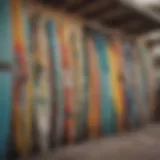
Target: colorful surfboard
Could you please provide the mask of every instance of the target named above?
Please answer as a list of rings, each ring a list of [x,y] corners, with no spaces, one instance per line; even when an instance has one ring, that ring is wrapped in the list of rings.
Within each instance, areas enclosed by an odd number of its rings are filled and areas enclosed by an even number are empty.
[[[133,91],[135,99],[135,102],[137,106],[137,115],[136,126],[141,126],[144,122],[144,112],[145,114],[143,103],[143,96],[142,85],[143,81],[142,80],[141,65],[139,51],[137,44],[133,42],[132,55],[134,68],[133,66],[133,74],[132,78],[133,82],[133,89],[134,89]]]
[[[80,110],[78,116],[79,121],[77,125],[77,138],[78,140],[82,140],[87,137],[87,129],[88,123],[87,125],[88,115],[89,95],[89,66],[88,62],[89,56],[87,53],[88,47],[86,42],[87,40],[87,35],[85,33],[85,28],[82,28],[83,33],[81,33],[81,44],[79,44],[79,48],[81,51],[82,55],[82,78],[81,76],[82,80],[82,99],[81,103],[82,102]]]
[[[122,52],[121,45],[118,39],[119,38],[111,37],[111,39],[109,43],[108,50],[108,54],[110,67],[111,81],[111,86],[113,94],[114,106],[114,107],[116,111],[115,115],[117,116],[117,131],[121,132],[123,131],[125,127],[124,126],[124,121],[126,121],[126,111],[125,107],[124,90],[124,80],[123,82],[124,70],[123,65]]]
[[[83,56],[84,52],[83,43],[83,32],[81,24],[77,24],[72,23],[74,24],[70,24],[70,47],[72,48],[73,60],[74,78],[75,83],[74,92],[76,96],[75,97],[75,105],[74,103],[75,109],[74,108],[75,116],[75,137],[78,141],[79,137],[80,139],[79,134],[79,125],[81,121],[82,117],[82,112],[84,101],[85,100],[83,96],[84,95],[83,91],[84,85],[84,65]]]
[[[113,95],[115,112],[116,112],[115,114],[117,117],[117,131],[120,132],[124,131],[127,127],[127,117],[126,119],[127,111],[127,107],[126,109],[125,104],[124,79],[124,66],[123,64],[124,60],[122,57],[123,53],[122,48],[119,38],[114,36],[110,38],[108,49],[108,53],[110,68],[111,80],[111,84]]]
[[[153,113],[155,109],[154,96],[155,96],[154,91],[155,86],[154,88],[155,83],[154,80],[154,75],[153,75],[154,73],[152,63],[151,53],[152,54],[150,50],[145,46],[144,47],[145,58],[146,66],[145,64],[146,68],[147,78],[148,82],[147,80],[148,84],[148,89],[149,105],[149,114],[150,112],[149,116],[149,120],[152,116],[152,112]]]
[[[64,79],[62,67],[62,62],[60,46],[60,40],[58,34],[58,30],[57,25],[52,21],[54,20],[50,19],[46,22],[47,31],[48,35],[47,33],[48,38],[50,51],[52,54],[51,58],[53,63],[52,62],[53,66],[52,66],[54,71],[53,75],[54,75],[55,95],[56,114],[56,121],[55,136],[53,141],[55,142],[55,145],[58,145],[62,143],[64,135],[64,114],[64,87],[63,85]]]
[[[150,110],[151,112],[150,107],[149,95],[148,91],[149,93],[148,80],[147,72],[146,59],[146,51],[143,45],[139,46],[140,59],[141,63],[141,69],[142,79],[143,83],[141,85],[142,89],[143,103],[144,111],[143,109],[144,113],[144,121],[142,122],[146,123],[148,122],[150,115],[149,116],[150,112],[149,114]]]
[[[112,110],[113,108],[113,103],[111,93],[110,82],[109,67],[106,60],[107,59],[106,54],[106,48],[105,37],[102,35],[96,32],[92,32],[91,35],[92,38],[95,44],[96,50],[96,51],[98,58],[100,70],[100,107],[100,123],[102,135],[103,134],[111,133],[112,131],[112,125],[111,127],[112,121],[111,123],[113,114]]]
[[[12,101],[12,82],[13,78],[12,73],[12,62],[13,54],[12,47],[11,28],[10,1],[6,0],[1,0],[3,1],[0,1],[1,10],[0,15],[0,24],[1,22],[0,29],[0,45],[1,49],[0,58],[0,129],[1,127],[0,136],[0,159],[5,160],[6,160],[8,148],[9,148],[9,141],[11,125],[11,121]]]
[[[30,20],[30,26],[32,47],[32,51],[34,62],[33,70],[34,72],[34,108],[33,112],[34,118],[34,124],[36,129],[35,134],[36,132],[36,142],[37,148],[41,150],[41,151],[45,151],[49,149],[50,143],[49,145],[50,132],[51,112],[51,107],[50,80],[49,55],[48,51],[46,38],[45,36],[44,23],[42,18],[40,14],[34,14],[36,15],[31,15]]]
[[[133,48],[130,42],[125,42],[124,45],[124,50],[123,54],[124,52],[125,66],[125,86],[127,99],[128,113],[129,119],[128,117],[130,128],[131,130],[135,128],[136,127],[137,117],[137,106],[138,108],[136,101],[135,95],[136,91],[133,89],[135,89],[134,86],[134,76],[133,78],[134,72],[134,65],[132,56]]]
[[[57,119],[56,114],[57,109],[56,98],[55,94],[56,92],[55,82],[54,80],[55,76],[55,72],[53,58],[53,49],[52,47],[53,45],[49,38],[50,34],[49,32],[50,30],[49,26],[50,20],[48,23],[47,19],[44,23],[45,23],[44,26],[45,31],[46,39],[48,54],[49,61],[48,62],[50,70],[50,91],[51,97],[50,95],[51,101],[51,114],[50,131],[50,146],[53,147],[55,146],[56,142],[56,117]]]
[[[24,8],[24,5],[21,0],[12,0],[11,7],[12,5],[12,26],[13,30],[12,33],[13,37],[14,57],[14,74],[13,95],[13,121],[14,143],[16,147],[16,151],[21,155],[25,156],[29,154],[31,147],[31,118],[32,100],[32,96],[31,87],[32,81],[30,76],[29,75],[29,69],[27,56],[28,54],[27,47],[27,32],[25,24],[26,20]]]
[[[93,41],[89,36],[86,43],[88,44],[88,53],[89,62],[88,60],[89,66],[89,86],[89,97],[88,114],[88,134],[89,138],[94,138],[98,136],[99,136],[100,132],[100,77],[99,79],[100,72],[99,68],[98,57],[97,55],[95,46]]]
[[[150,114],[152,121],[154,118],[154,114],[156,110],[156,106],[155,99],[156,93],[155,95],[156,88],[155,73],[155,69],[153,65],[153,59],[152,55],[153,56],[152,54],[154,54],[152,49],[151,48],[147,48],[147,54],[146,52],[147,56],[146,54],[148,61],[148,71],[149,75],[148,76],[149,84],[150,92],[149,90],[150,102],[150,108],[151,108],[150,110],[151,114]]]
[[[60,52],[62,65],[63,73],[64,81],[63,79],[64,91],[64,112],[65,116],[64,123],[64,138],[66,143],[72,143],[74,140],[75,136],[75,132],[73,114],[73,93],[74,89],[73,78],[73,69],[71,56],[72,56],[71,50],[69,50],[69,46],[67,46],[65,36],[65,30],[64,23],[60,23],[58,28],[57,31],[58,32],[57,36],[59,37],[60,47]]]
[[[77,140],[77,130],[80,118],[79,115],[81,111],[83,100],[82,93],[83,95],[83,69],[82,64],[83,66],[82,55],[82,42],[81,44],[82,38],[82,31],[79,25],[73,23],[69,21],[64,25],[66,26],[67,24],[67,36],[66,43],[69,48],[68,47],[68,52],[72,53],[71,54],[70,56],[71,62],[71,67],[73,75],[73,82],[72,80],[73,86],[73,95],[72,93],[73,99],[73,104],[72,108],[73,116],[73,137],[73,142],[76,138]]]

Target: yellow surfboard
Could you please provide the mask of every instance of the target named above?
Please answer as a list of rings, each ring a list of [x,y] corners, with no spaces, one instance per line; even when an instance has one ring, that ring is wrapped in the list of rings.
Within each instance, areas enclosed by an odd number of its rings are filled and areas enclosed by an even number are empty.
[[[111,86],[112,84],[114,102],[115,104],[118,117],[117,116],[118,124],[118,128],[117,130],[121,132],[122,130],[123,132],[124,115],[124,100],[123,83],[121,81],[121,72],[122,70],[121,55],[122,57],[121,53],[120,44],[118,44],[113,42],[108,48],[108,54],[110,66],[111,80]]]

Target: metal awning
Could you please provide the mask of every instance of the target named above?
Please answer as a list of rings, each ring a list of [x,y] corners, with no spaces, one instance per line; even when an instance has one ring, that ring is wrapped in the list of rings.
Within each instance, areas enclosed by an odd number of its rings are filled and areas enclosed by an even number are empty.
[[[97,22],[104,27],[109,28],[121,30],[123,32],[132,35],[138,35],[143,34],[147,32],[155,30],[160,28],[160,18],[154,14],[154,13],[143,8],[135,5],[128,2],[128,3],[124,0],[41,0],[42,2],[47,3],[54,6],[52,7],[54,7],[62,9],[69,13],[80,16],[89,21],[95,21]]]

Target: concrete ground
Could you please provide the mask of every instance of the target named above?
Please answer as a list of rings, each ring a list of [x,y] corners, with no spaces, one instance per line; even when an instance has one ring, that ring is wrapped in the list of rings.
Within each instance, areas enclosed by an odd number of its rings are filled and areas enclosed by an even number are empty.
[[[132,133],[127,133],[115,136],[101,138],[97,140],[92,140],[87,142],[83,142],[83,144],[74,145],[67,147],[63,147],[47,153],[36,156],[28,160],[160,160],[160,124],[158,125],[149,125],[145,128],[136,132]]]

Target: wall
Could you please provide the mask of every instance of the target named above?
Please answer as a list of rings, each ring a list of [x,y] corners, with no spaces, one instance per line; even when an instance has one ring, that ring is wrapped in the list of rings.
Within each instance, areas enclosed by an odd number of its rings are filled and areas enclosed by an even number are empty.
[[[135,130],[138,127],[148,123],[151,117],[153,100],[151,96],[151,81],[149,77],[151,77],[149,63],[146,59],[148,52],[146,48],[135,41],[127,40],[122,40],[120,36],[116,34],[113,36],[108,36],[90,26],[85,25],[83,21],[79,20],[42,6],[38,5],[27,5],[19,0],[13,0],[11,4],[12,12],[12,31],[13,53],[13,103],[12,138],[14,151],[23,157],[28,155],[33,151],[45,151],[57,146],[64,144],[71,144],[86,139],[90,139],[115,133]],[[5,104],[9,107],[11,105]]]

